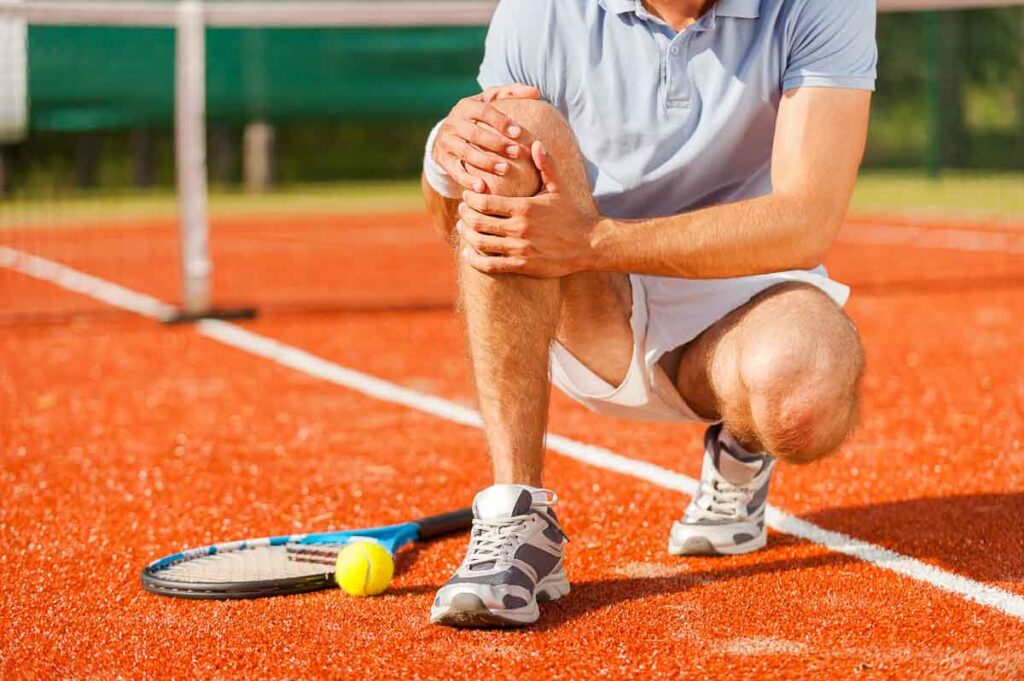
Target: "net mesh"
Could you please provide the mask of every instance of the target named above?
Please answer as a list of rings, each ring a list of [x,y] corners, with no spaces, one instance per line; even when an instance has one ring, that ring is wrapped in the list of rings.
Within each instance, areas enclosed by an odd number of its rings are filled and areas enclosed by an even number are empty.
[[[426,132],[456,98],[473,92],[485,31],[483,26],[379,26],[370,28],[333,25],[280,28],[219,26],[207,30],[207,157],[211,187],[210,218],[214,302],[223,307],[252,306],[266,312],[427,310],[450,307],[455,296],[445,247],[423,219],[416,180]],[[175,305],[182,304],[181,246],[174,184],[174,29],[167,26],[63,26],[0,17],[0,245],[58,262]],[[864,223],[859,243],[900,239],[948,240],[933,229],[998,233],[973,239],[976,248],[1008,255],[1004,265],[957,265],[957,278],[1014,277],[1024,212],[1024,6],[955,8],[921,2],[913,10],[879,15],[879,79],[863,174],[853,201],[852,223]],[[0,267],[0,324],[121,315],[107,305]],[[922,266],[907,281],[934,278],[939,269]],[[919,232],[890,232],[891,225],[915,227]],[[853,284],[881,283],[870,275]]]

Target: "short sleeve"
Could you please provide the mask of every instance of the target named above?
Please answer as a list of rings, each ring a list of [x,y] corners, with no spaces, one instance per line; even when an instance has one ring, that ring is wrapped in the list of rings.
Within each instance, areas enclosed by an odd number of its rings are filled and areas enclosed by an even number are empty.
[[[491,21],[485,43],[485,51],[478,75],[478,83],[482,89],[515,83],[540,87],[539,78],[536,67],[539,57],[532,42],[537,42],[531,37],[530,22],[543,18],[544,13],[536,0],[500,0]]]
[[[798,6],[791,18],[787,65],[783,75],[782,90],[786,91],[803,86],[874,90],[877,71],[877,50],[875,37],[876,9],[874,0],[807,0]]]

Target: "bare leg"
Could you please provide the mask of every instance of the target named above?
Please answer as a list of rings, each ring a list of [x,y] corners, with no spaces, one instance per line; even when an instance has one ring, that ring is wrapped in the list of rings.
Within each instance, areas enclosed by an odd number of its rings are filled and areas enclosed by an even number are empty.
[[[544,445],[550,389],[548,349],[556,336],[570,351],[609,382],[618,383],[625,374],[632,354],[629,324],[629,285],[626,276],[590,271],[559,279],[539,279],[514,275],[485,275],[463,264],[458,263],[460,291],[472,368],[496,483],[541,484]],[[572,190],[591,194],[583,164],[570,128],[558,112],[547,103],[529,100],[502,100],[496,103],[524,130],[522,142],[527,145],[538,137],[560,162],[564,177]],[[514,170],[504,177],[482,174],[491,192],[503,195],[533,195],[540,182],[528,158],[512,164]],[[431,206],[436,224],[450,230],[452,213],[451,206]]]
[[[846,315],[822,292],[805,284],[783,284],[765,291],[715,324],[683,349],[676,386],[685,400],[702,418],[723,419],[728,430],[750,451],[767,451],[790,463],[810,463],[836,450],[857,422],[857,390],[863,367],[863,354],[855,328]]]

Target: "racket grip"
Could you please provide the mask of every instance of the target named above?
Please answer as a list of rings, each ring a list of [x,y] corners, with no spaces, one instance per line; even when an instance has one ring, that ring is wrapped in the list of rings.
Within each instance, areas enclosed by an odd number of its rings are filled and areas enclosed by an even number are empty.
[[[419,527],[420,539],[428,539],[464,531],[471,527],[473,518],[472,508],[464,508],[458,510],[419,519],[416,523]]]

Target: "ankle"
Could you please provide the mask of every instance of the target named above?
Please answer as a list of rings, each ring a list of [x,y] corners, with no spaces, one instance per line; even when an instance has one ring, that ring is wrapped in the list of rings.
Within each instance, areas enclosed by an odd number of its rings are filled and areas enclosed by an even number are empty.
[[[735,458],[742,460],[749,460],[759,458],[765,455],[764,448],[755,440],[743,436],[737,437],[727,428],[723,427],[719,435],[719,442],[724,445]]]
[[[500,471],[496,469],[493,478],[492,485],[502,485],[504,484],[515,485],[527,488],[532,492],[543,488],[542,477],[539,472],[534,472]]]

